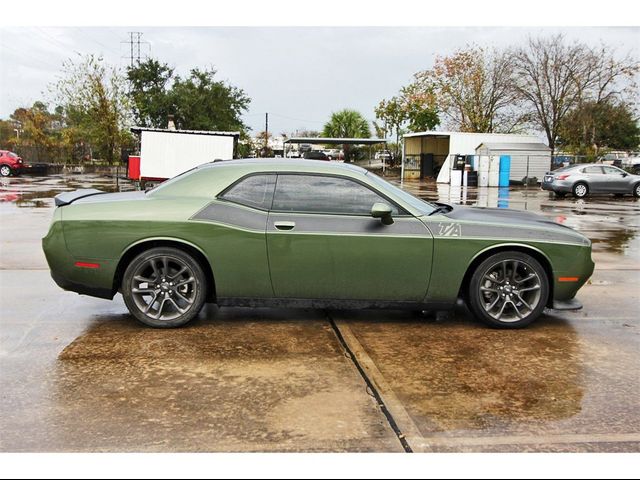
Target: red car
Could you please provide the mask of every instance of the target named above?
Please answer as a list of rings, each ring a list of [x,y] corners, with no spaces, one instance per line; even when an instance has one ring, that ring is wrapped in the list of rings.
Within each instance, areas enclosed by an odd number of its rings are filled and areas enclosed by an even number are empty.
[[[14,153],[10,151],[4,150],[0,150],[0,176],[7,177],[13,174],[17,174],[24,168],[23,161],[19,156]]]

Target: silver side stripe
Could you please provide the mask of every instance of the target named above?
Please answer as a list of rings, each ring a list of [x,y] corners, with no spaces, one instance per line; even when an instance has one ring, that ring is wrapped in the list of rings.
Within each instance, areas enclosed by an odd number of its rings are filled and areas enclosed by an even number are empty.
[[[395,217],[393,225],[383,225],[381,221],[368,216],[359,216],[287,213],[269,213],[226,202],[212,202],[194,215],[190,220],[213,222],[253,231],[275,233],[284,233],[275,227],[275,222],[292,222],[296,225],[285,233],[293,234],[297,233],[304,234],[314,233],[323,234],[354,234],[424,236],[430,237],[430,233],[423,223],[412,217]]]
[[[267,213],[230,203],[224,202],[213,202],[208,205],[191,217],[191,220],[195,220],[226,224],[226,225],[235,226],[239,228],[264,232],[267,224]]]
[[[277,222],[286,221],[295,222],[295,228],[287,231],[292,233],[347,234],[355,234],[392,235],[431,236],[425,226],[417,219],[410,217],[396,217],[392,225],[383,225],[380,220],[367,216],[359,216],[287,213],[269,213],[267,232],[281,232],[273,226]]]

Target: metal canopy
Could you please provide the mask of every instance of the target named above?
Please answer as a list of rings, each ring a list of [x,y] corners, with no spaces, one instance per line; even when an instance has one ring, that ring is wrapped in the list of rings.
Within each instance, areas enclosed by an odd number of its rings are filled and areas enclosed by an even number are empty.
[[[160,128],[144,127],[135,126],[130,128],[130,132],[138,134],[145,131],[150,132],[156,132],[176,134],[206,135],[217,136],[225,136],[240,137],[240,131],[214,131],[192,130],[164,129]]]
[[[311,137],[293,137],[284,141],[283,143],[298,144],[332,144],[343,145],[347,144],[354,145],[370,145],[387,143],[387,139],[371,138],[333,138]]]

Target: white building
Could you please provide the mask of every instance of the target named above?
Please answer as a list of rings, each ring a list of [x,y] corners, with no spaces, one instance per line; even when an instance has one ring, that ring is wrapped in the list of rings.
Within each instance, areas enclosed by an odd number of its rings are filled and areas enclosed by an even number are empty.
[[[477,133],[427,131],[403,135],[402,179],[419,179],[437,177],[438,183],[448,183],[450,179],[450,174],[456,155],[479,155],[478,148],[484,144],[495,146],[499,145],[508,145],[511,151],[517,151],[519,155],[512,158],[512,171],[519,173],[522,169],[521,162],[526,161],[527,154],[539,156],[541,151],[540,146],[546,148],[539,138],[531,135],[511,134]],[[529,145],[531,150],[516,148],[517,144]],[[545,171],[550,169],[550,154],[549,162],[546,166]],[[522,181],[521,177],[513,180]]]
[[[199,165],[219,159],[233,159],[240,132],[202,131],[133,127],[131,131],[140,135],[140,179],[168,179]]]

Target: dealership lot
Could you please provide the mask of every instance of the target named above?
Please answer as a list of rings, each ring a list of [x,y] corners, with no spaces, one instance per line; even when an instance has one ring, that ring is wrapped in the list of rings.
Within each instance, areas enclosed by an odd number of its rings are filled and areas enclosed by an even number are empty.
[[[196,322],[179,330],[153,330],[136,323],[128,314],[120,295],[110,302],[62,291],[51,281],[39,241],[48,229],[55,193],[81,188],[115,189],[114,179],[89,175],[2,179],[0,190],[2,227],[0,237],[0,451],[637,451],[640,446],[640,414],[636,408],[640,390],[640,322],[637,314],[640,303],[640,201],[632,198],[594,197],[583,200],[555,199],[537,188],[491,189],[458,189],[422,182],[407,182],[403,187],[424,198],[451,203],[521,209],[537,212],[580,231],[592,239],[596,272],[578,295],[585,309],[573,312],[549,312],[526,330],[504,331],[485,328],[463,310],[422,318],[406,312],[251,309],[206,307]]]

